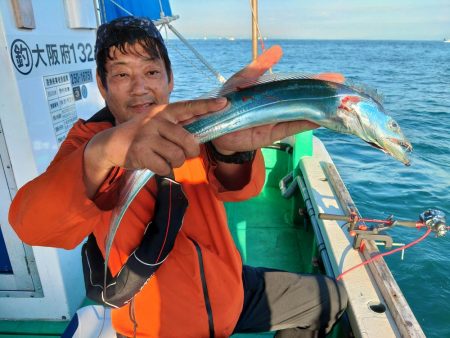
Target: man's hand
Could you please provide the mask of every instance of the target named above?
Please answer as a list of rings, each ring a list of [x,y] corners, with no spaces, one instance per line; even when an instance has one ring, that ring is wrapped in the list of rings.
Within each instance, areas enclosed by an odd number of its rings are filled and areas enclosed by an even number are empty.
[[[159,175],[168,175],[172,168],[181,166],[187,159],[199,155],[199,145],[195,137],[183,128],[183,122],[191,120],[201,115],[223,109],[227,103],[225,98],[211,99],[177,102],[172,104],[152,106],[148,112],[137,115],[125,122],[99,133],[93,137],[86,147],[84,155],[84,177],[89,197],[93,197],[98,188],[113,167],[123,167],[129,169],[149,169]]]
[[[160,175],[168,174],[172,168],[176,168],[181,166],[187,158],[191,158],[199,155],[199,145],[195,137],[183,128],[184,122],[194,119],[199,116],[208,113],[220,110],[226,105],[226,98],[212,100],[203,100],[176,102],[172,104],[157,106],[146,116],[138,116],[128,122],[137,128],[124,159],[123,157],[115,161],[114,165],[132,169],[147,168]]]
[[[225,155],[231,154],[237,151],[245,151],[254,150],[273,143],[273,142],[298,133],[304,131],[314,129],[319,126],[309,121],[293,121],[266,125],[235,132],[225,135],[212,141],[216,149],[221,153]],[[247,66],[232,76],[226,83],[238,87],[240,83],[244,83],[250,80],[256,79],[262,75],[270,68],[278,62],[282,55],[282,51],[280,46],[276,45],[270,48],[263,53],[255,60]],[[325,73],[316,75],[317,79],[327,80],[335,82],[343,82],[344,78],[341,74],[333,73]]]

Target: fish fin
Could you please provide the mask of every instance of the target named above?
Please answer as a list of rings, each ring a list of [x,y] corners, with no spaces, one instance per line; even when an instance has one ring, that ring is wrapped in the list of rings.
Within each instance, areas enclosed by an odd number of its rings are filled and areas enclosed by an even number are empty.
[[[343,84],[354,90],[358,92],[363,93],[367,95],[372,99],[381,105],[383,104],[384,100],[384,98],[382,94],[374,88],[367,85],[356,83],[351,80],[346,79],[345,83]]]
[[[200,98],[213,98],[222,97],[234,92],[250,87],[263,84],[289,80],[299,80],[299,79],[323,81],[347,86],[353,90],[366,95],[381,105],[383,102],[383,95],[375,89],[365,85],[358,84],[350,80],[346,79],[344,83],[327,80],[318,79],[318,74],[298,73],[294,72],[292,73],[282,73],[266,74],[256,79],[248,80],[244,80],[237,83],[226,83],[222,86],[201,96]]]
[[[202,99],[217,98],[221,96],[220,94],[221,88],[215,88],[217,89],[213,89],[213,90],[203,94],[196,99]]]
[[[221,87],[209,92],[204,94],[199,98],[215,98],[223,96],[250,87],[262,84],[274,82],[290,80],[307,79],[312,79],[317,80],[317,74],[295,73],[275,73],[273,74],[266,74],[256,79],[243,80],[237,83],[236,82],[230,83],[226,83]]]

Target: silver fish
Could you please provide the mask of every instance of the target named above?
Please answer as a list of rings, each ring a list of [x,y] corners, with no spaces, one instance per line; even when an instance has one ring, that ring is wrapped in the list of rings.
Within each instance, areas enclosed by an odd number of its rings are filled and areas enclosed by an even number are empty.
[[[258,80],[240,83],[238,89],[234,86],[225,84],[222,88],[203,97],[227,97],[229,103],[225,109],[201,117],[184,127],[197,137],[201,144],[231,132],[261,125],[287,121],[302,120],[307,120],[337,132],[356,135],[373,146],[389,154],[406,165],[411,164],[406,154],[412,150],[412,146],[403,134],[395,120],[386,114],[378,98],[363,89],[347,83],[339,83],[321,80],[304,74],[274,74],[261,76]],[[105,270],[105,277],[110,252],[114,237],[124,214],[136,195],[154,174],[148,169],[127,172],[126,184],[121,194],[120,201],[114,210],[106,245]]]

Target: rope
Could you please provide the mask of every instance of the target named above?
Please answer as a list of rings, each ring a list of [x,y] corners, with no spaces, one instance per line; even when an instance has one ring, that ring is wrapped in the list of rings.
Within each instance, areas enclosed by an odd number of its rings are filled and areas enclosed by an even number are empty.
[[[165,13],[164,13],[162,4],[161,0],[159,0],[160,10],[160,17],[163,18],[165,17]]]
[[[134,14],[132,13],[120,5],[115,1],[113,0],[108,0],[115,5],[120,9],[124,11],[126,13],[131,16]]]
[[[189,65],[211,80],[215,83],[216,83],[217,79],[211,73],[207,72],[201,67],[200,67],[195,63],[192,62],[190,58],[181,52],[175,45],[176,44],[171,43],[170,45],[172,49],[176,51]],[[168,41],[170,40],[167,40],[167,45],[169,44]]]
[[[167,27],[184,43],[186,47],[190,49],[191,51],[197,58],[210,72],[214,74],[218,82],[222,84],[226,82],[225,78],[212,67],[203,57],[174,27],[168,23],[166,23]]]
[[[265,50],[265,48],[262,36],[259,25],[258,21],[256,19],[256,14],[254,9],[251,3],[251,0],[249,0],[250,6],[252,13],[253,20],[255,21],[259,38],[260,43],[261,45],[261,49],[263,53]]]
[[[413,246],[417,244],[423,240],[431,233],[432,229],[430,227],[423,236],[408,244],[389,251],[387,252],[378,254],[369,259],[341,273],[336,279],[337,280],[338,280],[342,279],[344,275],[358,268],[368,264],[381,257],[387,256],[399,251],[404,250]]]
[[[207,72],[205,72],[203,68],[192,62],[191,59],[181,52],[176,46],[176,45],[169,41],[168,36],[168,32],[166,24],[163,24],[161,28],[164,27],[165,33],[165,37],[166,45],[169,46],[169,42],[170,43],[170,47],[178,53],[191,67],[195,69],[200,73],[211,80],[215,83],[217,79],[217,78],[213,77],[211,73]]]

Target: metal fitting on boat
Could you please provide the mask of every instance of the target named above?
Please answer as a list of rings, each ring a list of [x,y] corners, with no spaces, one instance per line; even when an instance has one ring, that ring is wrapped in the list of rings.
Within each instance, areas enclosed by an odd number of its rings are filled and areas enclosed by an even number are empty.
[[[433,232],[435,232],[438,237],[440,237],[445,236],[448,230],[448,228],[446,225],[446,219],[445,214],[443,211],[435,209],[430,209],[420,214],[420,218],[424,223],[427,227],[431,228]]]

